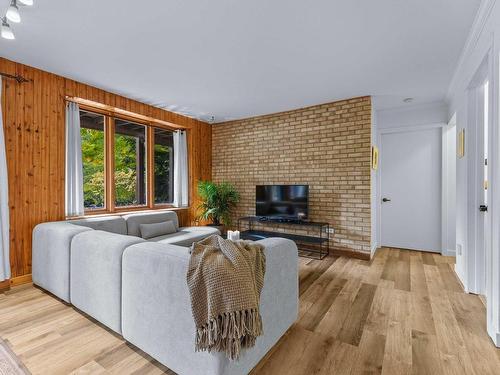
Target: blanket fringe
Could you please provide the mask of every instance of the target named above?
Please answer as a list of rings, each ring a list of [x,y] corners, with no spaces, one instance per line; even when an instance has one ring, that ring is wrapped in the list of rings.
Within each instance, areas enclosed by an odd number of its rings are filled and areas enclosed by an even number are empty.
[[[229,359],[234,360],[238,359],[242,348],[249,348],[254,346],[258,336],[262,335],[262,320],[258,309],[248,309],[246,310],[222,313],[216,317],[212,318],[204,325],[197,328],[195,347],[195,351],[224,351]]]

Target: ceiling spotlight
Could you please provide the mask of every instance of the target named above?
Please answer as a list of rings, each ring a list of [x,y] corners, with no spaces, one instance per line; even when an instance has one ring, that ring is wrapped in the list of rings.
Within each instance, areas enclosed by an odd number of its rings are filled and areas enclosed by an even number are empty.
[[[27,6],[32,6],[34,3],[34,1],[32,0],[19,0],[20,4]]]
[[[410,97],[406,98],[402,101],[405,103],[409,103],[413,102],[414,99]]]
[[[7,22],[6,17],[2,18],[1,33],[1,37],[5,39],[11,40],[15,39],[15,37],[10,26]]]
[[[7,19],[11,21],[11,22],[18,23],[22,20],[21,19],[19,11],[16,0],[12,0],[10,5],[6,13],[6,15]]]

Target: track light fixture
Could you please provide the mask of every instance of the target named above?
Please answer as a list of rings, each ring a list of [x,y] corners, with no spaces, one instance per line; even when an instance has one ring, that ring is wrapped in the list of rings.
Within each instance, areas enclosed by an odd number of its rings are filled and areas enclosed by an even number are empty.
[[[10,5],[6,13],[6,16],[8,20],[15,23],[19,23],[21,20],[20,14],[19,11],[17,4],[17,0],[12,0]]]
[[[9,21],[15,23],[21,23],[21,17],[19,12],[18,1],[21,6],[31,6],[34,4],[34,0],[11,0],[10,5],[4,17],[0,19],[1,21],[1,34],[0,34],[2,38],[11,40],[15,38],[14,34],[8,22]]]
[[[11,28],[7,21],[6,17],[3,17],[2,19],[1,32],[1,37],[5,39],[11,40],[15,39],[14,33],[13,33]]]

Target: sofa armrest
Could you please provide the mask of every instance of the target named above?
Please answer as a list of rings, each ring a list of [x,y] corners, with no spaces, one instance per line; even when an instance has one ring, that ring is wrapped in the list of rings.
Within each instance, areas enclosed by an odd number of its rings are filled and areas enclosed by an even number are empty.
[[[76,235],[72,240],[70,268],[71,279],[70,288],[70,299],[72,304],[116,332],[121,334],[121,308],[122,286],[122,264],[123,252],[130,246],[144,241],[142,238],[96,230]]]
[[[122,282],[123,291],[122,304],[122,331],[125,338],[177,373],[217,375],[249,372],[295,321],[298,313],[298,254],[296,244],[286,239],[273,238],[260,241],[265,247],[266,259],[266,272],[261,299],[261,312],[264,328],[264,335],[258,338],[256,346],[244,352],[239,361],[235,362],[228,361],[222,353],[194,353],[194,341],[195,327],[192,315],[186,276],[189,259],[189,248],[172,245],[147,242],[131,246],[124,251]]]
[[[32,277],[33,283],[47,290],[67,302],[70,302],[69,293],[70,253],[71,242],[74,236],[80,233],[93,230],[90,228],[76,225],[66,222],[49,222],[39,224],[33,229],[32,240]]]

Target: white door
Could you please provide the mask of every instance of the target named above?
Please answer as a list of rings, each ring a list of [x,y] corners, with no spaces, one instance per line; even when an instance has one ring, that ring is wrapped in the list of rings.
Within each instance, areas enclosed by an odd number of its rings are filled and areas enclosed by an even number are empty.
[[[380,166],[381,180],[381,243],[384,246],[438,252],[441,252],[442,245],[441,230],[441,184],[442,176],[441,171],[442,147],[441,128],[430,128],[414,131],[381,134]]]

